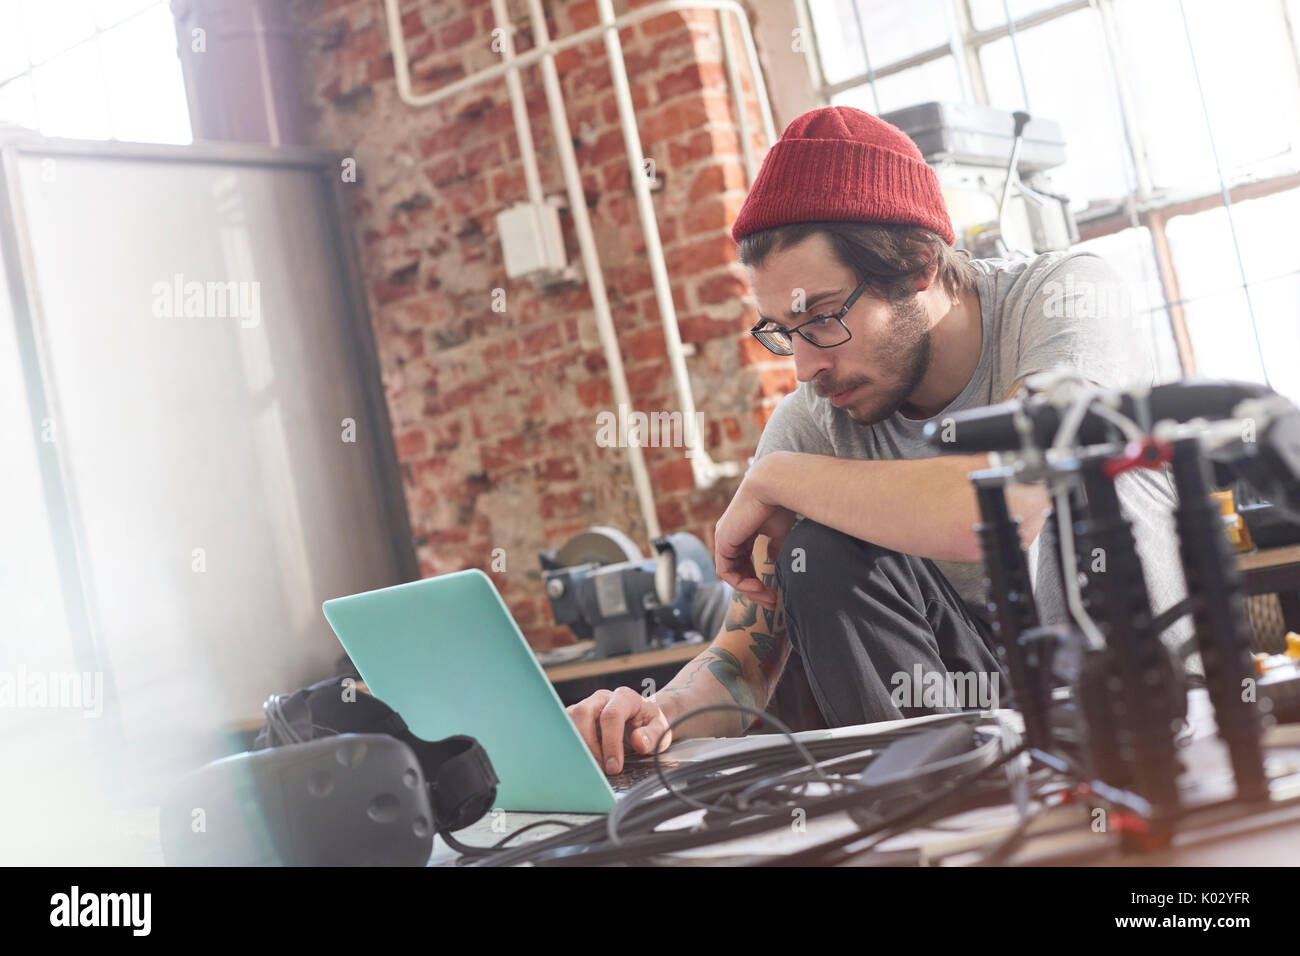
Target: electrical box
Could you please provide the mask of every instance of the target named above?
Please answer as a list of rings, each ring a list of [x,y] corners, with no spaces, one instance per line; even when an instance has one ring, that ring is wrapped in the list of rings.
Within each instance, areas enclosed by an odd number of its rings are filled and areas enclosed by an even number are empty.
[[[564,271],[567,265],[558,211],[555,206],[545,203],[525,203],[517,204],[497,214],[496,221],[503,252],[503,258],[507,276],[511,278],[525,277],[546,279]]]

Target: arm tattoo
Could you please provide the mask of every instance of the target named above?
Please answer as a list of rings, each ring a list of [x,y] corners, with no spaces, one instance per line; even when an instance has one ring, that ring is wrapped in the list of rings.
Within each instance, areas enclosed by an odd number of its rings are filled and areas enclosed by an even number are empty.
[[[758,604],[742,597],[729,614],[726,623],[726,631],[747,631],[752,641],[749,648],[758,664],[765,698],[770,696],[773,684],[785,661],[787,646],[786,626],[783,610],[770,611]],[[760,575],[765,587],[774,588],[775,574],[770,572]]]
[[[755,700],[751,689],[745,680],[742,666],[738,658],[725,649],[715,647],[710,649],[716,658],[707,664],[708,670],[731,695],[735,703],[757,709],[761,709],[760,702]],[[739,713],[742,734],[753,719],[751,714]]]

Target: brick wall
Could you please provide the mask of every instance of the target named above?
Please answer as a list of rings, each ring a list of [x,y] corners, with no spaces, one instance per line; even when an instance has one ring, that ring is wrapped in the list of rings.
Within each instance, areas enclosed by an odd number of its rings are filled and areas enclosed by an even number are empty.
[[[306,37],[301,78],[316,143],[356,158],[352,206],[399,461],[422,574],[432,575],[475,566],[489,572],[530,641],[539,649],[572,640],[567,629],[554,627],[541,587],[536,553],[595,523],[618,526],[649,551],[624,449],[596,445],[596,414],[615,404],[585,280],[539,292],[529,282],[506,280],[494,214],[527,197],[504,80],[495,81],[431,108],[409,108],[398,97],[380,0],[293,0],[294,17]],[[717,462],[746,459],[775,401],[795,386],[792,365],[763,351],[743,331],[757,321],[728,231],[745,195],[746,183],[714,15],[702,13],[667,14],[621,31],[643,147],[663,185],[653,194],[680,324],[698,410],[704,414],[706,448]],[[647,413],[677,408],[603,45],[598,41],[556,57],[634,407]],[[492,13],[488,0],[407,0],[401,8],[416,92],[431,90],[499,61],[491,49]],[[662,531],[690,530],[712,548],[712,528],[736,488],[738,478],[697,493],[683,449],[645,448]],[[544,191],[564,194],[538,70],[523,75]],[[546,2],[552,37],[598,23],[595,0]],[[532,46],[525,4],[515,1],[517,51]],[[570,261],[581,262],[568,212],[561,214]],[[492,571],[494,548],[504,549],[506,572]],[[751,99],[751,126],[761,149],[762,127]],[[492,310],[495,289],[504,290],[506,310]]]

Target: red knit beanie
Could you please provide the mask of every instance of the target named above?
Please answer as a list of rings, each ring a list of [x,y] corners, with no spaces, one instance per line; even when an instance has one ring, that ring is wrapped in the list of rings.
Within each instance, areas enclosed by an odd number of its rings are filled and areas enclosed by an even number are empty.
[[[813,221],[851,221],[910,224],[931,229],[952,246],[955,237],[937,177],[910,138],[898,128],[860,110],[842,105],[811,110],[794,119],[768,153],[733,226],[732,236],[737,242],[745,235],[774,226]]]

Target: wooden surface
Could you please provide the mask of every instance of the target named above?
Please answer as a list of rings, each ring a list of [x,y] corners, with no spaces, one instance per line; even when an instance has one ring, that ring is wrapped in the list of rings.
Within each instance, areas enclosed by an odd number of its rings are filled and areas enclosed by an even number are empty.
[[[552,684],[565,681],[687,661],[694,658],[708,647],[708,641],[676,645],[648,652],[563,664],[544,669]]]
[[[1238,554],[1238,566],[1243,572],[1294,565],[1300,566],[1300,545],[1290,545],[1290,546],[1245,552]]]

